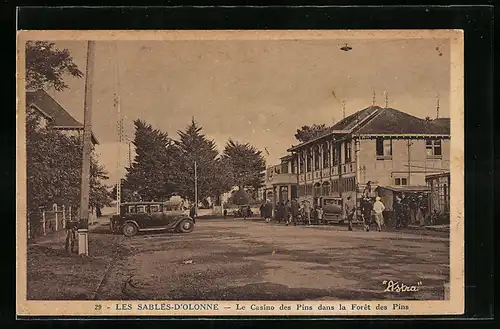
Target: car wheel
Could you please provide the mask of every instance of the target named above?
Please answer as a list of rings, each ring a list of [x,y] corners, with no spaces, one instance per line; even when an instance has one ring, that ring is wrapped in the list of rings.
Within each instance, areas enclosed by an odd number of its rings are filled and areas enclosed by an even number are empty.
[[[137,226],[135,224],[131,223],[127,223],[123,226],[122,230],[124,235],[130,237],[131,237],[137,234],[138,230]]]
[[[184,219],[178,224],[177,229],[179,232],[184,233],[188,233],[192,232],[194,228],[194,224],[192,220]]]

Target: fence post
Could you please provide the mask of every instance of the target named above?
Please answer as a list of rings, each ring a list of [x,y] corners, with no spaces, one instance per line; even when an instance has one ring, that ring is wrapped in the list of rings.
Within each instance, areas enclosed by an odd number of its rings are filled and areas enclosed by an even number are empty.
[[[64,203],[62,206],[62,228],[65,229],[66,227],[66,211]]]
[[[42,234],[45,235],[46,233],[46,221],[45,210],[43,210],[42,215]]]
[[[58,231],[58,207],[56,203],[54,207],[55,213],[55,231]]]
[[[69,221],[73,220],[72,219],[72,206],[69,206]]]

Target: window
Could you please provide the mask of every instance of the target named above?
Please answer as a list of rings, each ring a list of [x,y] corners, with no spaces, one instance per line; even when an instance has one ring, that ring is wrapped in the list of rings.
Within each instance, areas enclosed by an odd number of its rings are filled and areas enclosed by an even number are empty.
[[[306,195],[308,196],[312,196],[313,194],[313,185],[311,184],[307,184],[306,187]]]
[[[320,169],[320,162],[321,158],[320,153],[319,146],[314,148],[314,170],[316,170]]]
[[[294,159],[292,159],[291,164],[291,173],[295,174],[296,172],[296,160]]]
[[[323,155],[323,168],[329,168],[330,164],[330,156],[331,156],[330,152],[330,148],[328,144],[326,144],[325,146],[324,144]]]
[[[283,162],[281,166],[282,168],[281,167],[281,172],[285,174],[288,173],[288,162]]]
[[[331,194],[330,187],[330,183],[328,182],[324,182],[322,185],[322,194],[323,196],[327,196]]]
[[[395,178],[395,185],[399,186],[402,185],[407,185],[407,178],[403,177],[397,177],[399,178]]]
[[[141,205],[137,206],[137,213],[146,213],[146,206],[144,205]]]
[[[338,180],[333,180],[332,185],[332,192],[334,192],[338,193],[339,191],[339,184]]]
[[[334,146],[333,149],[333,164],[334,166],[339,165],[339,162],[340,150],[339,146]]]
[[[306,164],[307,168],[307,172],[313,171],[312,170],[312,153],[310,150],[307,155],[307,160],[306,158],[307,163]]]
[[[441,158],[442,154],[441,140],[437,139],[437,140],[426,139],[426,154],[427,158]]]
[[[316,185],[315,183],[314,190],[314,194],[312,194],[316,197],[321,195],[321,186],[318,182]]]
[[[156,212],[160,212],[160,206],[158,205],[150,205],[150,212],[152,213]]]
[[[136,213],[136,209],[135,206],[129,206],[128,209],[128,213]]]
[[[299,185],[298,190],[298,196],[301,197],[305,196],[306,195],[305,186],[303,185]]]
[[[346,142],[345,145],[345,163],[351,162],[351,153],[352,143],[350,142]]]
[[[304,163],[304,159],[303,155],[301,155],[299,156],[300,172],[301,174],[305,172]]]
[[[376,141],[376,151],[377,159],[383,159],[392,158],[392,140],[388,139],[381,138],[377,138]]]

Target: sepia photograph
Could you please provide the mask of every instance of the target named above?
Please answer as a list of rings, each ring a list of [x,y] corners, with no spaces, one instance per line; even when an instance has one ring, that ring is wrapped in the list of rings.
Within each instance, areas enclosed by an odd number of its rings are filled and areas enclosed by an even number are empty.
[[[17,311],[43,315],[43,304],[60,302],[49,314],[166,315],[179,314],[230,315],[439,314],[463,309],[463,34],[459,31],[187,31],[129,32],[91,31],[22,31],[18,33],[17,192],[18,297],[23,300]]]

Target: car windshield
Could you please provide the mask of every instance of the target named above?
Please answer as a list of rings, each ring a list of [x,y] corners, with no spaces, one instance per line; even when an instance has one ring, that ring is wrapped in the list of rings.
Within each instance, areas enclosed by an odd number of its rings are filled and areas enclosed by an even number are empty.
[[[336,205],[340,202],[338,200],[332,199],[325,199],[324,201],[324,205]]]

